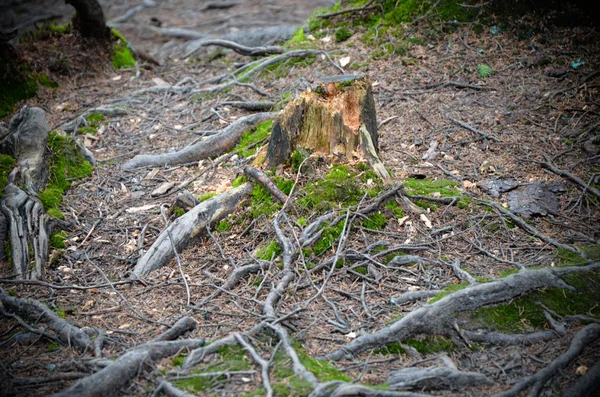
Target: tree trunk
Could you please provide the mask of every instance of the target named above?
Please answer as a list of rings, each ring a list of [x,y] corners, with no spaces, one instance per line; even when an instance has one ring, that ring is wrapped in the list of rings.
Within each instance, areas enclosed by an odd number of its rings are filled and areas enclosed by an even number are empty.
[[[73,20],[73,26],[85,37],[91,37],[99,39],[108,39],[110,36],[110,31],[106,24],[102,8],[101,7],[97,0],[65,0],[66,4],[71,4],[75,9],[77,13]]]
[[[275,121],[266,157],[267,167],[273,167],[286,162],[298,146],[320,153],[332,154],[350,160],[354,158],[364,158],[371,164],[380,177],[387,179],[389,175],[378,158],[378,140],[375,104],[372,92],[371,82],[365,77],[357,79],[353,76],[342,76],[326,79],[313,90],[307,90],[285,107]]]

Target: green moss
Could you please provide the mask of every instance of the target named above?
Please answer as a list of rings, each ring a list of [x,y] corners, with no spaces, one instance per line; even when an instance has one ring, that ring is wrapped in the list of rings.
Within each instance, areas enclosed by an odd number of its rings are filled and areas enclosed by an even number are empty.
[[[365,266],[359,266],[353,269],[356,273],[363,275],[367,275],[368,273],[368,268]]]
[[[173,209],[173,213],[176,217],[180,217],[184,215],[187,212],[184,209],[177,206],[176,205]]]
[[[385,204],[385,207],[395,215],[396,217],[401,218],[404,216],[404,213],[400,206],[399,206],[397,202],[393,201],[392,201]]]
[[[259,249],[256,256],[258,259],[265,260],[271,260],[279,256],[282,252],[280,245],[276,241],[272,241]]]
[[[348,40],[353,34],[353,32],[348,29],[344,27],[340,27],[342,28],[337,29],[335,33],[335,41],[339,43]]]
[[[116,29],[111,29],[111,34],[118,39],[117,41],[113,46],[112,63],[115,69],[126,68],[135,66],[135,59],[131,51],[128,47],[127,41]]]
[[[281,190],[284,194],[288,195],[290,194],[295,182],[293,180],[282,177],[275,177],[273,181],[274,181],[279,190]]]
[[[253,397],[262,396],[266,395],[266,390],[263,388],[258,388],[257,390],[250,392],[245,393],[240,396],[242,397]]]
[[[183,354],[179,354],[173,358],[172,365],[176,367],[182,367],[183,363],[184,362],[187,355]]]
[[[585,260],[582,256],[578,254],[563,248],[557,248],[557,255],[556,257],[558,262],[562,265],[572,265],[581,264],[585,262]]]
[[[222,233],[226,232],[230,231],[232,227],[231,223],[226,220],[222,220],[216,225],[215,230]]]
[[[326,175],[324,179],[308,186],[304,187],[304,196],[297,200],[300,204],[310,208],[321,210],[327,210],[337,206],[338,204],[343,203],[346,205],[356,205],[364,193],[361,188],[356,179],[356,174],[348,169],[348,167],[343,165],[334,165],[332,171]]]
[[[199,201],[202,202],[206,201],[216,196],[218,194],[215,192],[210,192],[200,195],[198,198]],[[233,184],[232,182],[232,186],[235,187],[236,187],[242,184],[243,183],[238,184],[237,186],[233,186],[234,182],[235,184],[235,179]],[[236,179],[237,181],[237,178]]]
[[[462,282],[458,284],[453,284],[448,286],[445,288],[439,293],[432,298],[428,303],[432,304],[440,300],[446,296],[463,289],[469,286],[469,282]]]
[[[367,219],[363,219],[362,224],[364,228],[375,230],[383,230],[387,224],[387,219],[383,214],[379,213],[375,213],[368,216]]]
[[[485,78],[490,77],[493,73],[493,72],[490,66],[486,64],[480,64],[477,66],[477,70],[481,78]]]
[[[292,153],[291,160],[291,165],[293,173],[297,173],[299,170],[300,166],[302,163],[309,155],[307,151],[303,148],[299,147]]]
[[[506,305],[478,309],[471,314],[475,324],[478,324],[498,331],[511,333],[524,331],[529,327],[540,327],[546,322],[542,311],[531,297],[517,299]]]
[[[59,306],[56,307],[51,309],[61,318],[64,319],[66,318],[66,314],[64,309]]]
[[[574,287],[577,291],[571,291],[559,288],[549,288],[532,292],[510,302],[506,304],[487,308],[482,308],[472,313],[473,325],[482,326],[503,332],[524,332],[529,327],[542,328],[546,322],[540,303],[562,316],[580,314],[600,318],[600,308],[597,303],[600,299],[600,273],[596,271],[589,272],[568,274],[562,278],[566,283]]]
[[[323,360],[319,360],[311,357],[304,351],[298,343],[294,343],[299,359],[306,369],[314,374],[320,382],[325,382],[337,380],[350,382],[351,378],[345,375],[345,374],[334,367],[328,362]]]
[[[245,133],[240,140],[240,142],[236,145],[232,151],[242,157],[247,158],[255,154],[257,148],[261,143],[265,143],[270,135],[272,128],[273,120],[269,120],[259,124],[253,129]]]
[[[211,365],[203,370],[195,370],[189,375],[200,374],[211,372],[238,371],[243,371],[251,369],[252,365],[245,355],[244,350],[238,346],[226,346],[218,349],[216,357],[211,363]],[[195,393],[207,391],[213,388],[217,383],[226,379],[226,376],[222,375],[220,376],[197,376],[173,381],[174,385],[188,392]]]
[[[50,240],[50,247],[53,248],[57,249],[61,249],[65,247],[65,239],[67,238],[67,234],[65,231],[61,231],[51,235]]]
[[[54,351],[56,351],[59,347],[60,346],[56,343],[51,343],[47,346],[47,350],[51,352]]]
[[[0,198],[3,194],[4,190],[6,184],[8,180],[8,177],[13,168],[15,163],[15,159],[8,155],[0,154]]]
[[[47,211],[53,208],[57,210],[62,201],[62,196],[67,189],[71,186],[73,180],[84,178],[92,173],[93,168],[83,157],[74,141],[69,137],[64,137],[55,132],[51,132],[48,139],[48,145],[52,154],[49,163],[49,174],[46,188],[40,192],[38,196]]]
[[[236,177],[232,183],[232,187],[235,188],[236,188],[247,182],[248,182],[248,178],[246,176],[242,175],[241,175],[237,177]]]
[[[339,222],[336,226],[331,227],[329,226],[325,226],[320,238],[314,243],[313,248],[313,253],[317,256],[330,249],[339,238],[341,235],[343,228],[343,223]]]
[[[410,339],[405,341],[401,344],[400,342],[393,342],[380,349],[374,350],[374,354],[406,354],[406,350],[402,346],[402,344],[413,347],[421,354],[433,354],[441,352],[451,352],[456,350],[456,345],[452,342],[441,336],[435,336],[431,337],[427,337],[422,339]]]
[[[26,71],[22,71],[22,76],[0,76],[0,85],[2,88],[0,91],[0,119],[5,118],[13,112],[14,105],[21,101],[28,99],[36,95],[38,87],[35,79]]]
[[[312,392],[313,388],[311,384],[305,380],[297,377],[294,372],[292,367],[291,360],[282,351],[278,351],[275,355],[273,369],[273,388],[275,396],[307,396]],[[347,382],[352,380],[343,373],[335,368],[328,362],[311,358],[301,347],[298,343],[294,343],[294,347],[301,362],[307,370],[313,373],[320,382],[336,381],[335,380]]]
[[[64,219],[64,215],[59,209],[55,208],[49,208],[47,211],[47,215],[54,217],[58,219]]]
[[[269,216],[271,215],[281,208],[281,204],[275,203],[269,192],[265,188],[260,185],[256,184],[253,188],[251,195],[251,205],[249,211],[247,211],[248,216],[254,219],[258,218],[264,215]]]
[[[37,74],[36,77],[38,83],[45,87],[51,88],[55,89],[58,88],[58,84],[54,81],[49,78],[46,74]]]
[[[404,186],[408,193],[420,195],[429,195],[435,192],[439,192],[442,197],[451,197],[460,196],[461,192],[456,187],[456,182],[454,181],[441,179],[437,180],[415,179],[409,178],[403,181]]]
[[[462,209],[466,209],[471,203],[472,201],[470,197],[466,196],[462,196],[458,201],[457,204],[458,208]]]
[[[51,24],[50,27],[50,31],[62,35],[70,32],[72,28],[72,24],[70,21],[69,23],[63,24]]]

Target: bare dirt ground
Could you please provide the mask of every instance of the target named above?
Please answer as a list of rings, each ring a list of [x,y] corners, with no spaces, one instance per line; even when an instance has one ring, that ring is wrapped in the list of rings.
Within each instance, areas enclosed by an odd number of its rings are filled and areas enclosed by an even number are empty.
[[[600,39],[596,26],[558,27],[543,18],[524,18],[493,34],[487,25],[478,34],[473,24],[448,25],[435,40],[427,34],[429,23],[421,23],[410,34],[417,38],[403,52],[376,54],[382,48],[364,44],[365,27],[356,27],[348,42],[336,43],[333,28],[309,43],[327,52],[336,65],[345,57],[344,73],[365,73],[373,82],[380,132],[380,157],[397,182],[419,179],[453,181],[459,194],[470,198],[466,206],[433,204],[421,215],[397,200],[407,219],[382,206],[379,211],[389,220],[381,230],[369,229],[353,211],[351,231],[339,247],[337,241],[321,255],[296,260],[296,281],[276,307],[282,316],[302,307],[317,291],[311,284],[328,282],[321,298],[286,321],[287,331],[311,357],[323,357],[359,336],[374,332],[424,304],[422,300],[400,305],[390,300],[409,291],[431,291],[468,281],[450,265],[455,262],[481,282],[517,269],[556,266],[571,256],[478,200],[488,200],[508,206],[507,192],[493,198],[476,184],[492,178],[512,178],[524,186],[539,181],[560,183],[562,189],[555,213],[526,219],[540,234],[566,244],[595,245],[600,237],[598,198],[540,165],[546,160],[597,188],[599,183]],[[128,348],[146,342],[185,315],[191,315],[199,324],[185,336],[215,340],[237,332],[244,333],[264,319],[260,303],[280,276],[277,258],[233,288],[206,302],[238,266],[257,262],[257,251],[275,239],[271,214],[247,217],[255,203],[247,199],[229,219],[230,224],[221,231],[214,230],[179,254],[190,292],[189,301],[176,260],[134,283],[102,285],[127,279],[142,250],[148,248],[165,226],[160,205],[171,204],[178,189],[153,197],[151,192],[168,181],[197,195],[228,190],[241,171],[243,159],[235,155],[217,164],[211,159],[181,166],[121,170],[121,165],[136,154],[172,152],[201,138],[200,131],[218,130],[250,112],[220,104],[227,100],[280,101],[291,98],[322,77],[340,73],[325,56],[317,56],[310,65],[288,62],[281,68],[261,73],[246,84],[225,91],[201,96],[193,90],[210,86],[198,83],[233,69],[248,57],[212,48],[185,60],[181,52],[186,41],[159,33],[151,26],[187,28],[217,37],[249,26],[298,25],[326,2],[248,1],[229,9],[201,10],[202,1],[170,1],[144,10],[117,27],[136,47],[163,61],[161,66],[142,64],[126,71],[100,67],[100,74],[57,77],[61,89],[45,89],[26,105],[43,107],[52,128],[57,128],[90,108],[124,106],[127,116],[105,118],[91,149],[99,162],[90,178],[76,182],[63,201],[62,211],[76,223],[59,258],[46,273],[46,281],[53,285],[77,285],[85,288],[61,288],[5,282],[2,286],[20,297],[32,297],[63,311],[69,323],[104,330],[114,343],[106,344],[104,357],[116,357]],[[434,395],[463,396],[493,395],[538,372],[567,350],[573,337],[588,322],[598,321],[599,307],[593,304],[585,314],[588,320],[568,322],[564,314],[554,319],[566,325],[566,333],[549,340],[505,346],[478,344],[448,328],[445,335],[453,347],[418,351],[403,345],[406,352],[371,350],[332,364],[357,384],[383,384],[395,369],[452,363],[461,370],[483,373],[494,382],[456,390],[439,390],[423,387],[413,391]],[[65,388],[88,368],[77,363],[82,356],[67,346],[57,346],[42,339],[35,343],[9,338],[19,325],[4,318],[0,330],[1,379],[50,378],[1,388],[0,395],[47,395]],[[299,175],[294,204],[287,209],[289,236],[301,234],[303,221],[314,221],[320,212],[300,205],[305,186],[318,183],[332,168],[314,158]],[[543,395],[560,395],[600,359],[598,339],[541,387]],[[241,395],[261,388],[260,370],[248,371],[211,384],[206,395]],[[150,397],[159,371],[174,381],[177,368],[171,357],[156,363],[119,394]],[[554,329],[549,322],[535,322],[526,316],[532,309],[521,301],[515,301],[522,317],[502,332],[523,334]],[[325,263],[337,254],[346,263],[327,277],[331,265],[307,279],[302,262]],[[424,262],[407,267],[386,266],[392,252],[420,255]],[[461,313],[456,316],[455,327],[474,331],[488,328],[473,315]],[[126,1],[102,2],[109,22],[133,7]],[[161,85],[189,87],[176,93],[139,91]],[[278,342],[254,341],[267,360]],[[422,159],[434,140],[438,143],[436,156],[426,161]],[[297,176],[290,168],[280,168],[277,175],[294,181]],[[487,63],[494,73],[485,79],[477,69]],[[52,380],[56,373],[75,373],[72,379]],[[374,182],[357,175],[361,188],[368,189]],[[597,272],[588,279],[599,290]],[[337,214],[345,214],[347,207],[340,203]],[[286,390],[291,395],[304,394],[296,389]],[[7,263],[0,274],[11,274]],[[564,306],[572,304],[565,294]],[[390,43],[400,40],[390,34]]]

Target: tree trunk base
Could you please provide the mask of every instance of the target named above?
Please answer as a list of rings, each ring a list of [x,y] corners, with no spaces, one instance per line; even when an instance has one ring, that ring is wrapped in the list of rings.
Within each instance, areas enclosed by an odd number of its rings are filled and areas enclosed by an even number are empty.
[[[370,81],[364,77],[358,79],[354,76],[342,76],[328,79],[317,86],[315,90],[308,90],[286,106],[275,120],[266,157],[267,167],[274,167],[287,162],[297,147],[302,147],[318,153],[330,154],[350,160],[355,159],[366,159],[381,178],[388,179],[389,175],[378,157],[378,140],[375,104]]]

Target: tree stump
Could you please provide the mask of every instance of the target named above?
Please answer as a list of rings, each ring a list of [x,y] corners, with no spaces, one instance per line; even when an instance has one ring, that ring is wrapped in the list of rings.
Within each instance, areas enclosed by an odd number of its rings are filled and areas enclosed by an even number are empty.
[[[266,156],[267,167],[274,167],[287,162],[298,146],[319,153],[331,154],[351,160],[355,158],[367,160],[381,179],[389,179],[389,175],[378,156],[378,140],[375,104],[372,92],[371,83],[367,77],[356,78],[356,76],[339,76],[322,80],[315,89],[309,89],[287,105],[280,113],[274,122],[271,137]]]

